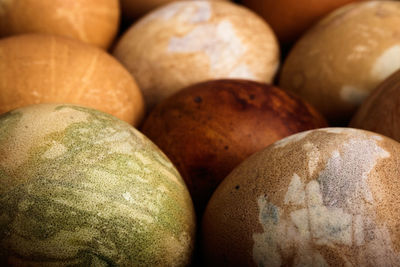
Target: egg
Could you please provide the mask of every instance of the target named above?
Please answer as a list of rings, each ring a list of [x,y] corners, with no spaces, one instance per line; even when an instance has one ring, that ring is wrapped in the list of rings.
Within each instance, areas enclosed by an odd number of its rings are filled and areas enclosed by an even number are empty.
[[[116,60],[101,49],[67,38],[48,35],[29,34],[0,39],[0,114],[16,108],[32,104],[57,102],[62,103],[67,102],[95,108],[109,113],[134,125],[138,125],[144,114],[144,102],[142,94],[135,81],[127,70]]]
[[[81,0],[75,1],[53,0],[26,0],[22,1],[12,0],[0,0],[0,37],[29,33],[44,33],[65,36],[79,40],[103,48],[108,48],[111,44],[118,31],[120,13],[119,4],[119,0]]]
[[[370,96],[366,99],[353,118],[350,124],[351,127],[373,131],[395,139],[396,141],[400,141],[400,129],[399,125],[400,117],[399,103],[400,99],[400,71],[397,71],[376,88]]]
[[[265,0],[261,1],[257,0],[242,0],[243,4],[255,11],[265,18],[265,19],[272,27],[282,44],[290,44],[299,38],[304,32],[325,15],[334,10],[348,3],[360,1],[361,0],[326,0],[322,1],[318,0]]]
[[[194,243],[195,217],[191,198],[183,180],[168,158],[148,139],[128,124],[100,111],[69,104],[40,104],[17,109],[0,116],[0,205],[1,209],[0,232],[0,262],[6,266],[187,266],[190,261]]]
[[[237,165],[251,154],[286,136],[302,131],[326,126],[326,122],[318,112],[306,103],[274,86],[243,80],[216,80],[197,84],[183,90],[165,100],[152,111],[145,121],[142,128],[143,133],[159,146],[177,167],[189,188],[196,208],[200,217],[211,195],[217,186],[229,173]]]
[[[122,13],[125,18],[130,19],[137,18],[145,14],[158,7],[174,1],[175,0],[121,0],[121,3]],[[228,1],[230,0],[226,0],[224,1]]]
[[[164,6],[148,14],[131,27],[118,42],[113,54],[122,62],[137,80],[140,87],[143,91],[146,103],[150,109],[162,100],[183,88],[199,82],[222,78],[237,78],[248,79],[263,82],[270,82],[276,73],[279,63],[279,48],[275,37],[269,26],[260,18],[249,10],[229,2],[217,1],[177,1]]]
[[[277,142],[247,159],[228,176],[216,190],[207,206],[203,222],[204,251],[208,266],[397,266],[400,261],[400,143],[375,133],[347,128],[325,128],[298,133]]]
[[[344,6],[327,16],[301,38],[290,53],[283,67],[280,82],[281,87],[296,93],[307,100],[323,113],[330,121],[348,121],[356,110],[376,86],[400,68],[400,46],[399,31],[397,26],[400,22],[400,1],[368,1]]]

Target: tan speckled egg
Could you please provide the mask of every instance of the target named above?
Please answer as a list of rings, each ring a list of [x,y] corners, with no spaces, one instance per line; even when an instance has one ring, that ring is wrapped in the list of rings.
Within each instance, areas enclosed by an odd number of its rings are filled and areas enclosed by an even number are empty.
[[[225,78],[240,78],[264,82],[270,82],[276,73],[279,63],[279,49],[276,38],[268,25],[260,18],[252,12],[245,8],[229,2],[215,1],[178,1],[164,6],[152,12],[140,20],[127,31],[117,45],[114,54],[127,68],[137,80],[140,87],[143,90],[146,102],[150,108],[163,99],[183,88],[192,84],[212,79]]]
[[[228,176],[216,190],[207,206],[203,221],[203,235],[205,255],[208,266],[363,266],[400,266],[400,144],[393,140],[372,132],[347,128],[326,128],[296,134],[277,142],[247,159]]]
[[[284,65],[280,82],[282,88],[295,92],[310,102],[316,107],[329,119],[333,121],[344,121],[349,119],[356,109],[376,86],[400,67],[400,31],[398,25],[400,25],[400,1],[369,1],[347,5],[335,11],[326,17],[302,37],[290,53]]]
[[[111,44],[118,31],[120,12],[118,0],[73,0],[68,1],[62,0],[26,0],[22,1],[16,0],[0,0],[0,37],[28,33],[43,33],[60,35],[69,37],[104,48],[108,48]]]
[[[130,19],[136,18],[160,6],[175,1],[173,0],[120,0],[121,3],[122,13],[125,18]],[[224,1],[228,1],[230,0],[226,0]],[[216,1],[218,0],[213,0]],[[222,1],[224,0],[219,0]]]
[[[137,127],[145,112],[144,100],[140,90],[135,81],[127,70],[114,58],[101,49],[72,39],[50,35],[32,34],[27,34],[0,39],[0,114],[27,105],[42,103],[69,103],[87,106],[109,113]]]

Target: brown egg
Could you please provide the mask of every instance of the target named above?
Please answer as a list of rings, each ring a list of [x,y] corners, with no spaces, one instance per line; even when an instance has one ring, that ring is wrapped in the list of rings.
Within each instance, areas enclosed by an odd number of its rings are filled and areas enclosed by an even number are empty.
[[[158,7],[163,5],[175,1],[173,0],[120,0],[121,2],[122,13],[125,18],[130,19],[137,18],[145,14]],[[224,1],[228,1],[230,0],[226,0]],[[213,0],[216,1],[218,0]]]
[[[118,0],[72,0],[68,1],[62,0],[26,0],[22,1],[14,0],[0,0],[0,37],[28,33],[44,33],[60,35],[69,37],[107,49],[112,42],[118,30],[120,12]]]
[[[400,1],[370,1],[347,5],[335,11],[321,21],[301,38],[290,53],[283,67],[280,83],[281,87],[296,93],[311,103],[332,121],[344,121],[349,120],[357,108],[376,86],[393,73],[400,68],[400,31],[398,25],[400,25]]]
[[[150,108],[162,100],[183,88],[202,81],[223,78],[239,78],[265,82],[270,82],[276,73],[279,63],[279,48],[275,37],[269,26],[260,18],[249,10],[229,2],[217,1],[178,1],[164,6],[152,12],[140,20],[127,31],[116,46],[114,54],[127,68],[137,80],[140,87],[143,91],[146,102]]]
[[[139,123],[144,114],[144,102],[143,97],[135,81],[127,70],[116,60],[101,49],[67,38],[48,35],[31,34],[11,37],[0,40],[0,114],[19,107],[32,104],[57,102],[77,104],[94,108],[111,114],[134,125]]]
[[[196,207],[200,215],[214,190],[221,181],[234,167],[251,154],[284,137],[302,131],[326,126],[326,122],[311,106],[275,87],[269,85],[243,80],[217,80],[194,85],[169,98],[156,107],[145,121],[142,129],[143,133],[160,147],[177,167],[187,184]]]
[[[264,17],[271,26],[277,35],[282,44],[290,44],[301,36],[304,32],[325,15],[339,7],[352,2],[361,1],[359,0],[323,0],[325,1],[317,0],[262,0],[264,1],[257,0],[242,0],[244,5],[252,9]]]
[[[277,142],[246,160],[229,175],[216,190],[207,207],[203,222],[203,232],[204,248],[208,266],[398,266],[400,261],[400,144],[388,138],[371,132],[346,128],[326,128],[296,134]]]
[[[366,99],[353,118],[350,124],[351,127],[369,130],[375,132],[379,133],[392,138],[400,142],[400,111],[399,107],[400,103],[400,71],[397,71],[374,90],[372,94]]]

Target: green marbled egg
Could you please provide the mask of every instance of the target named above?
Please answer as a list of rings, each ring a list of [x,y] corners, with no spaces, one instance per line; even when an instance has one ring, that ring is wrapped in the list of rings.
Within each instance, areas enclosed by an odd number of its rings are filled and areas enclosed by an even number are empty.
[[[156,265],[171,266],[181,266],[189,263],[194,242],[195,218],[193,207],[188,191],[179,174],[163,153],[144,136],[128,124],[99,111],[72,105],[41,104],[18,109],[0,116],[0,264],[52,266],[56,265],[109,266],[152,266]]]

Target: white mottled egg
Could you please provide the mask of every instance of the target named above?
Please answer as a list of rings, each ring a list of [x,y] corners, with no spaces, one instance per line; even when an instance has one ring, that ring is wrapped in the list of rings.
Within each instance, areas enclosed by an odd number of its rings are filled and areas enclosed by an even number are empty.
[[[329,119],[335,121],[341,121],[349,119],[356,109],[377,85],[400,68],[400,31],[398,26],[400,22],[400,1],[368,1],[347,5],[333,12],[322,20],[302,37],[291,51],[284,65],[280,81],[280,87],[295,92],[310,102],[316,107]]]
[[[163,99],[181,89],[195,83],[212,79],[225,78],[240,78],[253,80],[261,82],[271,82],[278,68],[279,62],[279,49],[276,38],[268,24],[250,10],[232,3],[221,1],[178,1],[164,6],[152,12],[133,25],[123,36],[115,48],[114,55],[123,63],[136,79],[144,93],[145,99],[150,108]]]
[[[400,165],[400,144],[384,136],[367,131],[348,128],[326,128],[299,133],[281,140],[250,157],[235,169],[220,185],[209,202],[203,220],[203,235],[205,255],[208,266],[384,266],[397,266],[400,261]]]

